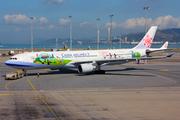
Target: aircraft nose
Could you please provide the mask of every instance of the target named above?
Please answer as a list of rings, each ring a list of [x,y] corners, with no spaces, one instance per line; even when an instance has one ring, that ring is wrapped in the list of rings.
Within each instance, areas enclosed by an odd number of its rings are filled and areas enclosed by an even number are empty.
[[[8,60],[4,63],[7,65],[11,65],[12,64],[10,60]]]

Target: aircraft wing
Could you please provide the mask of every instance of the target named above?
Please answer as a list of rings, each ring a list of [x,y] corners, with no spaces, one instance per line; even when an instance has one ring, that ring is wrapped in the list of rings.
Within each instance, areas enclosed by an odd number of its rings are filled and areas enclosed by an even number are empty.
[[[111,59],[104,59],[96,60],[82,61],[75,62],[74,64],[78,64],[76,65],[80,64],[87,63],[92,63],[92,62],[101,64],[111,62],[127,62],[139,60],[146,60],[157,59],[161,59],[171,57],[174,53],[168,55],[167,56],[159,57],[147,57],[133,58],[125,58]]]

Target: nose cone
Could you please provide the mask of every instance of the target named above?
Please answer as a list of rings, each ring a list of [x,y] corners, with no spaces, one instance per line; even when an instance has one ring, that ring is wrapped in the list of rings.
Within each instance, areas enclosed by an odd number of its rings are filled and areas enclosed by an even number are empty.
[[[11,60],[8,60],[4,63],[7,65],[12,65],[12,64]]]
[[[8,60],[4,63],[7,65],[14,68],[18,68],[21,64],[20,65],[19,61],[12,60]]]

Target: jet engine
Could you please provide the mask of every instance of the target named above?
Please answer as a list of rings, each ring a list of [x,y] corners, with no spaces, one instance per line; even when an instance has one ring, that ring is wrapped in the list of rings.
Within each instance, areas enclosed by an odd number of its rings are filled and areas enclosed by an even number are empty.
[[[81,73],[89,73],[95,70],[95,66],[94,66],[91,64],[81,64],[79,65],[78,66],[78,72]]]

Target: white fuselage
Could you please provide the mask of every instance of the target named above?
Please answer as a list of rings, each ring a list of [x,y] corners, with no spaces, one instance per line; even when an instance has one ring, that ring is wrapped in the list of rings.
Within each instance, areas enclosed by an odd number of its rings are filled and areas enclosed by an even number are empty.
[[[65,51],[47,52],[34,52],[19,54],[12,57],[4,63],[9,66],[21,69],[31,69],[54,68],[72,67],[76,67],[78,66],[74,63],[82,61],[84,62],[89,61],[94,61],[102,59],[115,59],[120,58],[124,59],[128,58],[141,57],[146,55],[145,50],[146,49],[118,49],[114,50],[94,50],[76,51]],[[112,63],[107,63],[110,64]],[[38,61],[37,59],[38,57]]]

